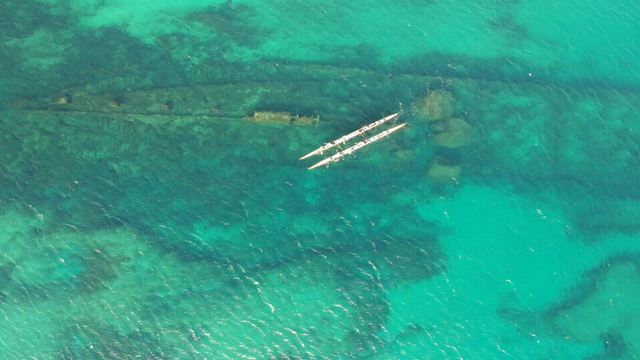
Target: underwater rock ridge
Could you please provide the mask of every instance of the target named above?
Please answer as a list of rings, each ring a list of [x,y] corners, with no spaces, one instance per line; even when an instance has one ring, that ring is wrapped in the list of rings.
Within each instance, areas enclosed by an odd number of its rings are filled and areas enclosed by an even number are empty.
[[[593,358],[612,356],[628,359],[640,357],[640,330],[637,319],[640,314],[637,300],[640,296],[640,253],[627,253],[610,257],[599,265],[586,272],[567,296],[547,308],[537,311],[524,311],[504,308],[499,310],[499,314],[512,322],[521,332],[532,333],[557,338],[567,341],[586,343],[602,342],[604,353],[600,355],[593,355]]]

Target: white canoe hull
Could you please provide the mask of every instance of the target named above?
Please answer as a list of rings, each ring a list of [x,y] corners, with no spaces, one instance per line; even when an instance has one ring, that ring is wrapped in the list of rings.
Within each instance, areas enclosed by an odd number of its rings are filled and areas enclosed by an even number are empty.
[[[405,123],[398,125],[381,132],[369,138],[359,142],[352,146],[346,149],[341,151],[330,157],[324,159],[308,168],[310,171],[319,167],[326,166],[339,161],[346,156],[350,155],[366,146],[371,144],[386,137],[399,130],[405,127],[408,124]]]

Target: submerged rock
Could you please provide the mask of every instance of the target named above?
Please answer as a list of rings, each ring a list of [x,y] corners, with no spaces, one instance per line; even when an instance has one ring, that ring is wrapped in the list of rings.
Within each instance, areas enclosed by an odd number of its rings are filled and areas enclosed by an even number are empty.
[[[473,128],[465,120],[458,118],[451,118],[442,122],[437,130],[439,131],[434,139],[435,144],[442,147],[451,148],[459,148],[468,144],[472,138]]]
[[[425,118],[429,121],[443,120],[452,117],[455,111],[455,100],[453,96],[450,92],[443,90],[436,90],[431,92],[430,92],[428,96],[418,104],[417,110],[417,114]]]
[[[436,157],[427,171],[427,177],[431,183],[441,185],[449,183],[455,183],[459,177],[461,172],[462,167],[460,164],[447,162],[446,160],[440,157]]]

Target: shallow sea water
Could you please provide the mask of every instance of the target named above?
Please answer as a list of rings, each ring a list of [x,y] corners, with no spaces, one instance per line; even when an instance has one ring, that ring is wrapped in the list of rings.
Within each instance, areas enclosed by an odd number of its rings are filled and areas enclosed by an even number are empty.
[[[640,118],[639,3],[632,1],[451,1],[429,0],[377,1],[221,1],[25,0],[0,3],[0,282],[0,358],[13,359],[640,359]],[[323,143],[399,109],[410,127],[331,167],[310,171],[297,158]],[[254,116],[263,111],[269,121]]]

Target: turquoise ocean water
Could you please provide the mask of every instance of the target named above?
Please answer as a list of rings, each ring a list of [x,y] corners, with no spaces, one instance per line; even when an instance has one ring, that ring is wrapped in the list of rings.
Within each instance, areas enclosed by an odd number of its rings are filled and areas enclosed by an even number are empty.
[[[442,0],[275,0],[271,1],[159,0],[4,0],[0,8],[0,359],[640,359],[640,22],[639,1]],[[398,110],[410,127],[333,166],[311,171],[297,158],[325,142]]]

